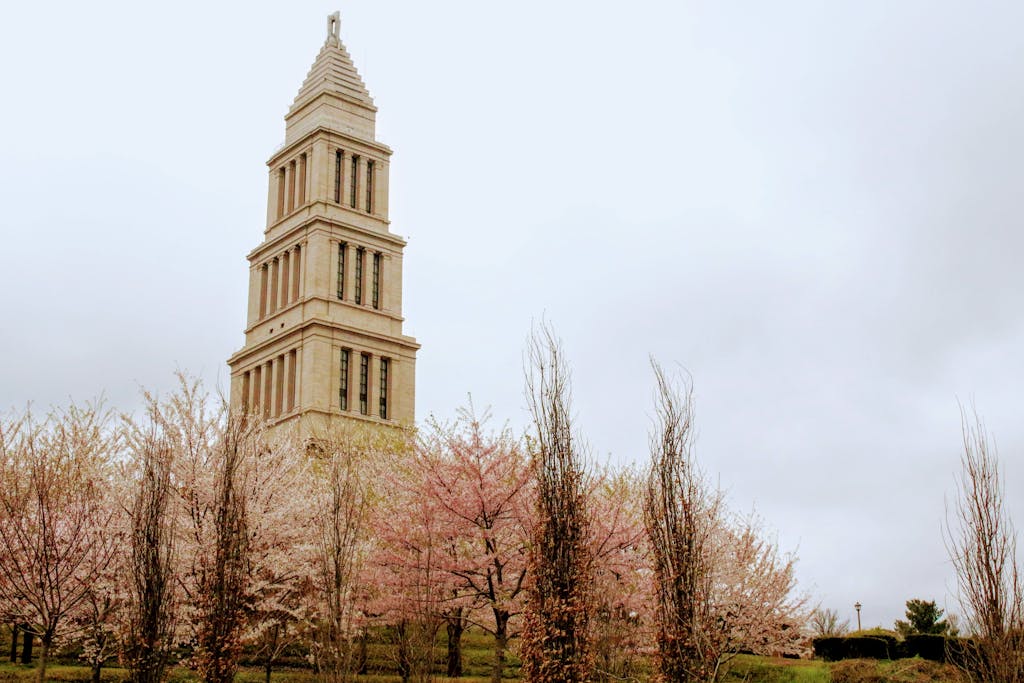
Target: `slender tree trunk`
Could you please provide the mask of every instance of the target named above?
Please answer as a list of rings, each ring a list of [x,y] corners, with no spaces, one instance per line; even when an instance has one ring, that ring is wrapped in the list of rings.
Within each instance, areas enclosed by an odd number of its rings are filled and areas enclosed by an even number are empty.
[[[509,613],[504,610],[496,610],[494,612],[496,626],[495,629],[495,642],[494,659],[491,679],[493,683],[501,683],[506,662],[506,654],[508,642],[507,626],[509,618]]]
[[[33,652],[33,633],[23,626],[22,630],[23,632],[23,641],[21,659],[21,664],[31,664]]]
[[[17,623],[12,624],[12,637],[10,651],[10,663],[17,663],[17,644],[19,628]]]
[[[46,636],[41,638],[41,649],[39,661],[37,669],[36,678],[36,683],[45,683],[45,676],[50,644],[50,638]]]
[[[273,663],[274,659],[274,654],[277,650],[279,639],[281,636],[281,627],[279,623],[274,625],[271,631],[273,635],[267,644],[266,657],[264,662],[265,676],[265,683],[270,683]]]
[[[457,678],[463,675],[461,640],[465,627],[464,620],[460,610],[456,613],[446,617],[447,645],[447,676],[450,678]]]
[[[356,666],[354,667],[358,675],[366,675],[368,664],[368,650],[369,630],[365,626],[360,632],[357,655]]]
[[[401,620],[396,627],[396,631],[398,648],[398,670],[402,683],[408,683],[411,674],[410,647],[407,621]]]
[[[92,665],[92,677],[91,679],[92,683],[100,683],[101,679],[101,671],[103,664],[102,660],[96,660]]]

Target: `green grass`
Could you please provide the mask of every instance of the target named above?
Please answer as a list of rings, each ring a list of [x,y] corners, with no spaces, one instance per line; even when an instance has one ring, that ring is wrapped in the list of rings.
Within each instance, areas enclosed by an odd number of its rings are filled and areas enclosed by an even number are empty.
[[[739,682],[758,683],[830,683],[829,665],[821,661],[813,660],[799,660],[748,655],[738,655],[730,664],[726,673],[722,680],[727,683]]]

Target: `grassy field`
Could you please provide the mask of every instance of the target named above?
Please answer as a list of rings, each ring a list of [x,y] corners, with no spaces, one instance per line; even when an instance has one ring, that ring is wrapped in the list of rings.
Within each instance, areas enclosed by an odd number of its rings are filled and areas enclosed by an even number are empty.
[[[722,679],[723,683],[950,683],[959,680],[954,670],[918,659],[891,661],[853,660],[829,664],[821,661],[780,659],[751,656],[739,656],[733,663],[730,669]],[[58,664],[48,668],[47,680],[71,683],[87,683],[90,679],[90,671],[85,667]],[[34,680],[34,667],[4,663],[0,665],[0,681],[26,682]],[[276,671],[272,676],[272,683],[313,683],[316,679],[309,670]],[[437,676],[433,679],[436,683],[488,683],[489,677],[484,672],[455,679]],[[180,667],[172,670],[168,679],[169,683],[196,683],[201,680],[191,671]],[[237,683],[264,683],[264,672],[253,669],[245,669],[236,676]],[[115,667],[106,667],[102,676],[103,683],[121,683],[126,680],[126,671]],[[399,683],[399,676],[378,674],[358,677],[361,683]]]
[[[723,683],[936,683],[957,681],[956,672],[952,669],[918,659],[892,661],[852,660],[830,664],[814,660],[798,660],[741,655],[733,660],[722,679]],[[493,652],[491,638],[484,633],[470,631],[463,638],[464,677],[453,680],[437,675],[433,680],[439,683],[488,683]],[[367,669],[371,674],[359,677],[360,683],[396,683],[401,680],[397,675],[392,646],[386,644],[387,633],[381,633],[368,646]],[[47,670],[47,680],[71,683],[87,683],[90,679],[90,669],[65,661],[52,663]],[[280,667],[272,674],[272,683],[313,683],[315,677],[309,669]],[[35,671],[33,666],[3,663],[0,667],[0,681],[32,682]],[[192,683],[200,680],[193,672],[183,667],[176,667],[170,671],[168,683]],[[235,679],[239,683],[261,683],[265,680],[263,671],[255,667],[244,667]],[[126,680],[126,671],[110,665],[103,669],[102,683],[120,683]],[[519,680],[520,661],[509,653],[505,674],[508,681]],[[435,652],[436,670],[444,671],[445,643],[441,633]],[[631,680],[639,683],[648,679],[642,674]],[[302,661],[301,656],[291,656],[292,663]],[[638,669],[648,669],[645,661]]]

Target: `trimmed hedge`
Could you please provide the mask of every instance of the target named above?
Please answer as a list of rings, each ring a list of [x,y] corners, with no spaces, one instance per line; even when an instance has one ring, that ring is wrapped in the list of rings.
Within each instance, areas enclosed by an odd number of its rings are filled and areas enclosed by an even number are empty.
[[[906,658],[919,657],[926,660],[942,663],[947,661],[946,651],[947,647],[947,640],[954,640],[941,635],[925,635],[908,635],[901,645],[901,656]]]
[[[813,644],[815,655],[827,661],[839,661],[845,659],[892,659],[897,658],[896,638],[883,636],[854,636],[844,637],[815,638]]]
[[[963,665],[968,655],[977,656],[977,647],[971,639],[950,637],[939,635],[910,635],[901,641],[887,635],[873,635],[869,636],[856,636],[816,638],[812,641],[815,656],[824,660],[832,662],[848,659],[904,659],[917,657],[942,664],[947,663]]]

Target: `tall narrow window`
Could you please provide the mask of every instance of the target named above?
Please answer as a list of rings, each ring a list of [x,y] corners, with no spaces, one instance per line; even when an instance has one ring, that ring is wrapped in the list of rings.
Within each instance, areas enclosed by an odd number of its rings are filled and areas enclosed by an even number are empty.
[[[351,158],[351,168],[350,199],[350,207],[354,209],[357,208],[358,168],[360,157],[354,154]]]
[[[341,198],[342,184],[342,168],[343,150],[337,149],[335,157],[334,184],[334,202],[340,204],[342,200]]]
[[[380,276],[380,271],[381,253],[373,253],[372,274],[372,305],[374,309],[379,309]]]
[[[380,363],[379,407],[379,415],[381,419],[388,419],[388,387],[389,359],[385,358],[381,358]]]
[[[365,250],[360,246],[356,251],[354,298],[354,302],[361,305],[363,297],[363,263]]]
[[[359,403],[360,401],[360,413],[364,415],[368,414],[368,391],[369,369],[369,355],[364,353],[360,358]]]
[[[306,202],[306,188],[307,166],[308,157],[306,153],[302,153],[299,158],[298,171],[298,206],[304,206]]]
[[[366,166],[367,166],[365,187],[366,185],[366,198],[365,205],[367,213],[373,213],[374,170],[375,164],[373,160],[368,160]]]
[[[349,380],[350,349],[341,349],[340,377],[339,392],[339,406],[342,411],[346,411],[349,409],[348,404]]]
[[[347,246],[345,242],[340,242],[338,250],[337,290],[337,298],[340,300],[344,300],[345,261],[347,253]]]

